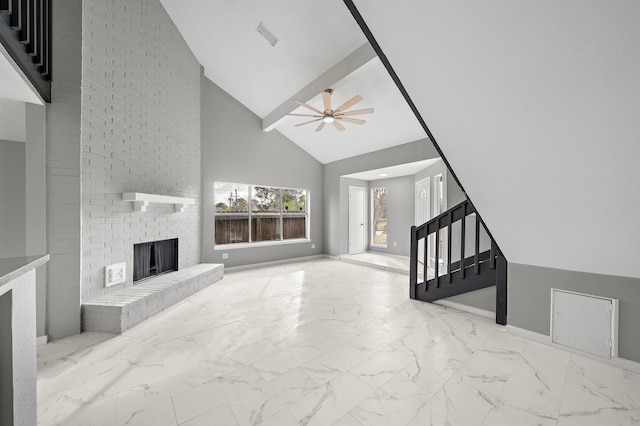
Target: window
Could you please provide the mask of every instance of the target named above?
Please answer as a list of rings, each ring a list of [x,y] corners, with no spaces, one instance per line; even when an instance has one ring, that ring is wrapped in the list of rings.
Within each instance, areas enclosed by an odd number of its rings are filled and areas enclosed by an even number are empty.
[[[249,192],[249,185],[244,185],[224,183],[215,183],[214,186],[216,212],[215,221],[215,244],[249,243],[249,212],[248,208]]]
[[[308,201],[308,190],[243,184],[216,182],[214,186],[214,196],[216,209],[215,218],[215,243],[220,244],[251,243],[303,239],[307,239],[309,226],[307,207]]]
[[[372,245],[387,247],[387,188],[385,187],[371,188],[371,201],[372,211],[371,215],[372,219],[372,235],[371,237]]]

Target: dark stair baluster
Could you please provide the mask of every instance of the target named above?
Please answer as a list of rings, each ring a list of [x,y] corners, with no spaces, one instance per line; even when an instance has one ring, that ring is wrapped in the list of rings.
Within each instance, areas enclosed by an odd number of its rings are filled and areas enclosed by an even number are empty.
[[[460,255],[460,275],[461,279],[465,279],[465,247],[466,215],[466,203],[462,207],[461,231]]]
[[[480,272],[480,265],[479,256],[480,248],[479,250],[480,242],[480,222],[478,214],[476,212],[475,233],[475,244],[474,267],[474,273],[479,276]]]
[[[434,279],[435,281],[435,287],[439,289],[439,260],[440,252],[439,247],[440,237],[439,239],[440,231],[440,217],[438,217],[436,222],[437,226],[437,229],[435,233],[435,267],[434,265],[435,273]]]
[[[447,277],[448,283],[452,283],[452,273],[451,269],[452,269],[451,263],[452,243],[452,235],[453,213],[453,209],[449,211],[449,224],[447,227],[447,262],[448,266],[447,273]]]

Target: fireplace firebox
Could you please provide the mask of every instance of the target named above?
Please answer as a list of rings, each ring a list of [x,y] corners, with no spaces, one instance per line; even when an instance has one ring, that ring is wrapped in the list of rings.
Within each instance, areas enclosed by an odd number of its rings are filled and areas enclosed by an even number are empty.
[[[165,273],[178,270],[178,238],[134,244],[133,281],[134,282]]]

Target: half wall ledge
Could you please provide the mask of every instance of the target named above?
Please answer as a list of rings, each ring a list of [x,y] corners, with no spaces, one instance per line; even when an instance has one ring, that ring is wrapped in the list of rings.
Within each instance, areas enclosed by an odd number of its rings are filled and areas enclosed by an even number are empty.
[[[149,203],[168,204],[174,204],[176,212],[184,212],[186,206],[195,204],[195,200],[192,198],[188,198],[146,193],[134,192],[124,192],[122,196],[123,201],[132,201],[134,205],[134,211],[142,212],[146,212]]]
[[[82,303],[82,323],[83,331],[102,332],[120,334],[149,318],[222,279],[224,275],[224,265],[203,263],[148,279],[140,283],[92,300],[87,301]]]

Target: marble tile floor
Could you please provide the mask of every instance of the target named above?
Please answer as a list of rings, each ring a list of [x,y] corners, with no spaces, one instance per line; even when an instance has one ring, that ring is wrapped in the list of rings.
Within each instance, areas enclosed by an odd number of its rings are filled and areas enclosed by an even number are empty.
[[[376,268],[405,274],[409,273],[410,258],[407,256],[392,255],[384,253],[366,251],[362,253],[355,254],[339,255],[340,260],[348,262]]]
[[[410,263],[410,258],[406,256],[395,255],[377,252],[372,252],[368,251],[366,252],[350,255],[340,255],[339,260],[371,267],[403,274],[409,275]],[[418,278],[422,281],[423,273],[423,264],[419,262],[418,271]],[[428,273],[429,279],[433,278],[434,272],[432,268],[429,268]]]
[[[119,336],[88,332],[41,346],[38,352],[38,425],[187,425],[333,425],[348,426],[371,425],[640,425],[640,375],[509,334],[491,320],[446,307],[408,300],[407,275],[329,259],[314,260],[228,273],[223,280]]]

